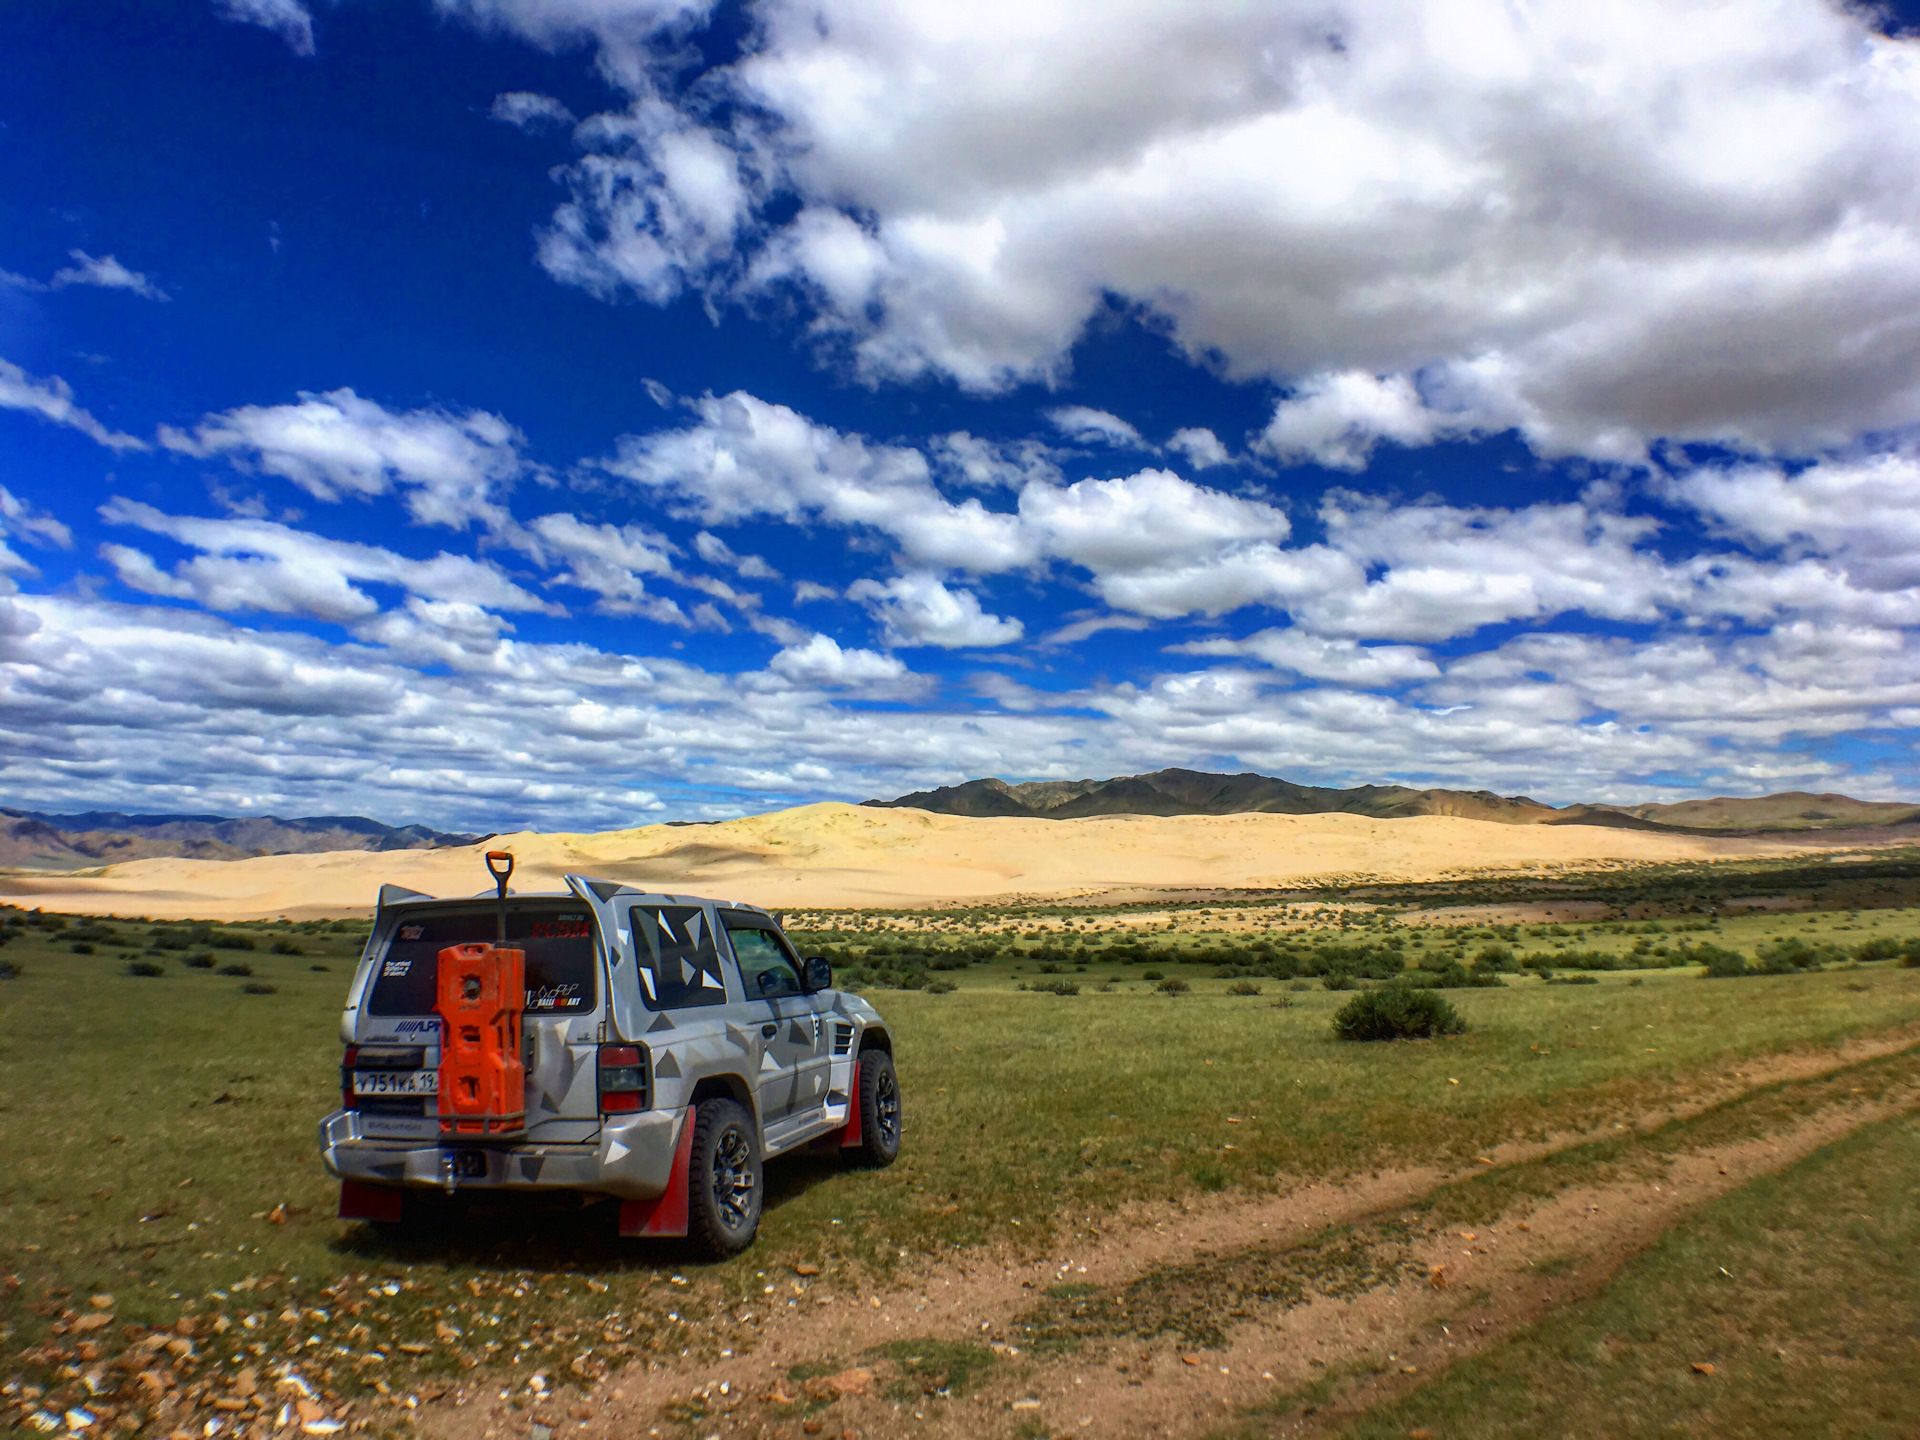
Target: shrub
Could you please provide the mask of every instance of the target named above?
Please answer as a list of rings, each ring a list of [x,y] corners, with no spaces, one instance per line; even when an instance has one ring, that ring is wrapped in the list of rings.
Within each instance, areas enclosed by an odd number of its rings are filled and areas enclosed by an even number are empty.
[[[0,980],[11,980],[19,978],[22,972],[21,966],[17,963],[12,961],[0,960]]]
[[[282,937],[273,940],[269,948],[272,954],[297,956],[305,953],[290,940]]]
[[[1581,973],[1572,975],[1551,977],[1547,983],[1555,985],[1596,985],[1600,983],[1598,977],[1590,973]]]
[[[183,957],[182,963],[192,969],[209,970],[214,967],[215,959],[211,953],[206,951],[200,951]]]
[[[132,976],[150,978],[165,975],[165,970],[163,966],[150,961],[134,961],[127,966],[127,973]]]
[[[1356,988],[1356,983],[1352,977],[1347,975],[1335,974],[1326,976],[1322,982],[1323,989],[1330,991],[1349,991]]]
[[[230,933],[222,933],[211,936],[206,943],[217,949],[251,952],[257,949],[254,940],[246,935]]]
[[[232,962],[219,968],[219,974],[232,977],[243,977],[252,975],[252,967],[244,962]]]
[[[309,965],[309,971],[323,973],[328,972],[329,967],[321,964]],[[949,982],[940,982],[944,984]]]
[[[1742,953],[1709,943],[1704,943],[1687,951],[1689,959],[1706,967],[1704,978],[1734,978],[1762,972],[1751,969],[1746,958]]]
[[[270,995],[276,993],[276,989],[273,985],[262,982],[254,981],[245,984],[241,987],[242,993],[252,995]]]
[[[95,953],[94,945],[83,941],[75,941],[69,945],[69,952],[76,955],[91,955]]]
[[[1350,1041],[1370,1041],[1429,1038],[1460,1033],[1467,1027],[1449,1002],[1431,990],[1401,986],[1390,986],[1358,993],[1333,1016],[1333,1030],[1338,1039]]]
[[[1903,950],[1914,945],[1913,941],[1904,941],[1884,935],[1867,941],[1854,948],[1852,955],[1855,960],[1864,962],[1890,959],[1902,955]]]
[[[924,988],[926,993],[935,995],[952,993],[957,987],[952,981],[942,978],[933,978],[928,980]]]
[[[1242,979],[1236,981],[1227,987],[1227,993],[1238,996],[1259,996],[1262,992],[1261,986],[1251,981]]]
[[[1183,994],[1189,992],[1191,987],[1186,980],[1176,977],[1160,979],[1155,988],[1157,992],[1168,994]]]
[[[1156,970],[1143,971],[1142,979],[1148,981],[1160,981],[1165,978],[1163,972]]]
[[[1053,980],[1051,981],[1037,981],[1028,987],[1033,993],[1045,993],[1060,996],[1076,996],[1080,988],[1077,982],[1066,980]]]
[[[1491,943],[1481,947],[1474,958],[1474,963],[1477,967],[1492,971],[1512,971],[1518,968],[1514,953],[1510,946],[1503,943]]]

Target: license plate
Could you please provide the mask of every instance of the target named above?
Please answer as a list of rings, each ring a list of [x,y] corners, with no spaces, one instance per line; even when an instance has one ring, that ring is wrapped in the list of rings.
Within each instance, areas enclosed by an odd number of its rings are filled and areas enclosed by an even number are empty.
[[[431,1068],[414,1071],[355,1071],[354,1076],[354,1093],[358,1095],[433,1096],[438,1092],[438,1071]]]

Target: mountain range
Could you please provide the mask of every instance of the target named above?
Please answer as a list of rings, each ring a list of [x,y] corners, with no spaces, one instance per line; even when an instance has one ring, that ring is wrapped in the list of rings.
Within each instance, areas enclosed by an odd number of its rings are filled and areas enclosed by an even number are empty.
[[[385,851],[467,845],[485,837],[441,832],[417,825],[393,827],[359,816],[319,816],[288,819],[268,815],[236,819],[212,815],[156,814],[143,816],[102,810],[62,816],[0,807],[0,866],[48,870],[73,870],[129,860],[162,857],[229,860],[264,855],[348,850]]]
[[[1101,780],[1008,782],[988,777],[864,805],[979,817],[1010,816],[1056,820],[1111,815],[1216,815],[1251,812],[1298,814],[1349,813],[1376,818],[1443,815],[1521,825],[1597,825],[1653,831],[1706,834],[1751,833],[1893,826],[1920,820],[1920,803],[1860,801],[1843,795],[1791,792],[1756,798],[1721,798],[1625,806],[1578,803],[1557,808],[1524,796],[1501,796],[1492,792],[1371,785],[1340,789],[1305,785],[1251,773],[1225,775],[1168,768],[1154,773]]]

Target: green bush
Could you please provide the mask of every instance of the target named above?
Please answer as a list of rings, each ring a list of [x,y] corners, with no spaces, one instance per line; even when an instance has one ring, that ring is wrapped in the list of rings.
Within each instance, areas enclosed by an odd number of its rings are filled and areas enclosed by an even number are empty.
[[[297,956],[305,953],[290,940],[283,938],[275,938],[270,946],[271,954]]]
[[[224,976],[237,977],[251,976],[253,972],[250,965],[244,962],[233,962],[219,967],[218,973]]]
[[[132,976],[149,978],[162,976],[166,973],[164,967],[151,961],[134,961],[127,966],[127,973]]]
[[[254,981],[241,986],[242,993],[252,995],[270,995],[276,993],[276,987],[267,983]]]
[[[1703,943],[1687,950],[1687,957],[1694,962],[1703,964],[1706,968],[1704,978],[1732,978],[1761,973],[1750,968],[1747,959],[1742,953],[1710,943]]]
[[[1035,981],[1026,988],[1035,993],[1043,993],[1061,996],[1073,996],[1078,995],[1080,988],[1078,983],[1070,980]]]
[[[1142,979],[1148,981],[1159,981],[1165,978],[1163,972],[1156,970],[1143,971]]]
[[[1336,1038],[1348,1041],[1373,1041],[1428,1038],[1461,1033],[1467,1026],[1449,1002],[1431,990],[1395,985],[1359,992],[1335,1014],[1332,1024]]]
[[[1183,994],[1189,992],[1191,987],[1186,980],[1176,977],[1161,979],[1155,986],[1156,992],[1168,994]]]
[[[77,955],[91,955],[95,953],[94,946],[90,943],[82,941],[75,941],[69,945],[70,953]]]
[[[200,951],[183,957],[182,963],[192,969],[209,970],[213,968],[215,963],[215,958],[209,951]]]
[[[1565,976],[1549,977],[1548,983],[1554,985],[1598,985],[1600,982],[1597,976],[1590,973],[1583,973]]]
[[[936,977],[928,980],[925,986],[925,993],[938,995],[952,993],[957,987],[952,981]]]
[[[1327,975],[1322,982],[1323,988],[1328,991],[1349,991],[1356,989],[1356,981],[1349,975]]]
[[[254,940],[246,935],[230,933],[219,933],[211,936],[206,943],[217,949],[251,952],[257,949]]]
[[[1227,994],[1241,996],[1258,996],[1263,992],[1260,985],[1248,980],[1241,979],[1235,981],[1227,987]]]
[[[17,963],[12,961],[0,960],[0,980],[11,980],[19,978],[22,972],[21,966]]]

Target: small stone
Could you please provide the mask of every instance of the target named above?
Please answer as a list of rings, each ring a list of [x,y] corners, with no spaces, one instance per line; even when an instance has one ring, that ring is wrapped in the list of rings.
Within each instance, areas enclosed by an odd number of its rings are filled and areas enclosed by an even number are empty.
[[[1705,1376],[1712,1376],[1717,1372],[1714,1364],[1710,1362],[1694,1362],[1691,1367],[1694,1373]]]
[[[802,1429],[805,1434],[812,1435],[820,1435],[824,1429],[823,1423],[818,1418],[809,1418],[803,1422]]]
[[[1437,1432],[1428,1427],[1416,1427],[1408,1432],[1408,1440],[1437,1440]]]
[[[97,1294],[90,1297],[89,1304],[96,1310],[110,1311],[114,1304],[114,1297],[109,1294]]]
[[[795,1274],[802,1277],[818,1276],[821,1272],[819,1266],[810,1262],[799,1262],[792,1267]]]
[[[279,1225],[285,1225],[288,1221],[288,1215],[285,1203],[276,1205],[265,1217],[270,1224]]]

